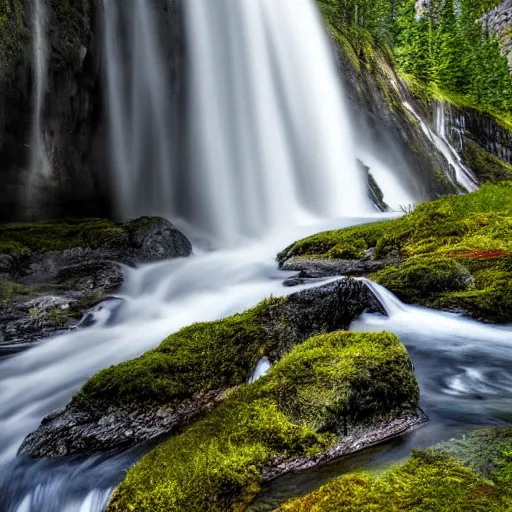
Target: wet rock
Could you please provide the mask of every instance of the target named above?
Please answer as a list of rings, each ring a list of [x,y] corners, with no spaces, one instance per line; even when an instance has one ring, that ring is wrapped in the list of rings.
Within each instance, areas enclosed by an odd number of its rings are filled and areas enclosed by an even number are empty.
[[[285,474],[318,467],[345,455],[352,454],[382,442],[402,435],[424,424],[429,419],[420,409],[403,411],[401,415],[378,424],[361,426],[351,429],[350,434],[339,438],[335,445],[317,456],[292,459],[275,460],[263,470],[263,481],[271,481]]]
[[[402,261],[398,257],[388,258],[381,260],[374,260],[369,256],[358,260],[334,260],[318,259],[302,257],[292,257],[286,260],[282,265],[282,270],[299,272],[298,276],[294,277],[295,280],[304,280],[308,278],[323,278],[331,276],[362,276],[376,271],[390,265],[397,265]]]
[[[88,311],[119,288],[123,284],[124,276],[121,264],[130,265],[187,256],[192,252],[192,245],[185,236],[169,222],[161,218],[146,217],[119,225],[106,221],[78,221],[58,223],[4,224],[2,228],[2,240],[5,250],[15,248],[18,252],[0,255],[0,334],[6,344],[31,342],[68,328],[75,327]],[[63,245],[69,240],[69,246],[62,250],[38,250],[39,243],[42,248],[54,247],[54,242]],[[11,239],[17,240],[18,229],[23,243],[9,245]],[[91,317],[79,326],[90,325]],[[26,235],[27,231],[31,232],[31,238]]]
[[[178,431],[223,396],[224,391],[247,382],[254,368],[251,359],[257,362],[259,354],[245,354],[242,347],[235,352],[240,361],[208,360],[208,372],[195,371],[197,382],[187,381],[188,392],[184,391],[169,399],[168,403],[154,404],[161,395],[152,397],[141,382],[141,395],[137,395],[137,383],[130,385],[130,397],[117,396],[114,388],[107,392],[103,387],[89,395],[80,394],[64,409],[45,418],[38,430],[27,437],[20,450],[20,454],[36,457],[65,455],[82,455],[123,448],[166,434]],[[283,300],[279,299],[270,303],[263,315],[262,338],[268,340],[265,347],[267,360],[272,364],[279,360],[295,346],[318,333],[346,330],[352,321],[365,311],[385,312],[369,288],[363,282],[350,279],[340,279],[328,284],[296,293]],[[172,343],[166,340],[165,361],[170,388],[177,387],[171,380],[179,378],[183,355],[176,361],[172,359]],[[127,371],[126,379],[134,379],[129,362],[101,373],[114,371],[117,384],[124,378],[121,373]],[[231,374],[228,365],[246,368],[246,374],[228,379],[225,375]],[[216,384],[211,380],[223,372],[219,378],[224,387],[209,391]],[[237,339],[244,334],[237,325]],[[137,360],[137,364],[144,364],[144,357]],[[221,339],[219,343],[229,343],[229,339]],[[218,330],[225,336],[225,327]],[[151,376],[152,369],[148,367],[147,372]],[[130,436],[123,435],[128,431],[132,432]],[[211,357],[205,353],[201,358]],[[138,375],[144,369],[139,368]]]
[[[60,409],[47,416],[42,422],[40,429],[26,438],[22,451],[34,457],[49,455],[58,456],[92,453],[116,449],[120,450],[159,436],[176,432],[193,421],[223,398],[225,391],[221,390],[198,394],[175,405],[149,407],[142,411],[138,411],[126,406],[112,405],[105,410],[92,408],[78,412],[70,408]],[[41,445],[41,438],[44,434],[45,445]],[[51,445],[51,454],[47,451]]]

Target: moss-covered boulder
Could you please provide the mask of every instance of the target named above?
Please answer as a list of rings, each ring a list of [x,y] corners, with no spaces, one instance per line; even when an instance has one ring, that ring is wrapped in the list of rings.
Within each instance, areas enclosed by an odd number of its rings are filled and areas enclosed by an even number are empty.
[[[16,343],[36,340],[77,323],[85,311],[96,304],[108,294],[118,289],[123,280],[123,273],[119,263],[130,265],[190,255],[192,247],[188,239],[169,222],[160,218],[145,217],[122,224],[103,219],[86,219],[33,223],[0,223],[0,317],[6,319],[0,323],[0,342]]]
[[[487,184],[472,194],[442,198],[419,206],[412,212],[398,219],[317,234],[292,244],[278,255],[279,264],[289,269],[303,270],[299,262],[306,259],[311,270],[316,262],[319,268],[325,268],[325,262],[353,262],[352,268],[361,268],[359,275],[366,275],[396,292],[406,301],[427,304],[437,308],[464,312],[474,318],[490,322],[507,323],[512,317],[512,204],[512,182],[505,182],[497,184]],[[372,265],[382,267],[390,258],[397,260],[386,268],[373,272]]]
[[[345,329],[365,310],[375,311],[381,309],[368,287],[363,282],[352,280],[340,280],[320,287],[302,291],[285,298],[266,300],[254,308],[226,319],[189,326],[169,336],[160,346],[138,358],[104,370],[90,379],[67,407],[45,419],[39,429],[28,437],[21,449],[21,453],[37,456],[48,456],[90,453],[129,446],[181,428],[222,398],[227,390],[246,382],[259,359],[265,356],[273,363],[279,360],[295,346],[315,334]]]
[[[293,512],[351,512],[355,511],[368,512],[372,511],[387,512],[403,511],[414,512],[504,512],[512,509],[512,428],[486,428],[440,444],[428,450],[414,451],[410,459],[379,474],[366,473],[350,474],[334,480],[308,495],[291,501],[282,506],[277,510]]]
[[[448,258],[415,257],[407,260],[399,266],[389,266],[371,275],[373,279],[390,290],[403,300],[421,304],[432,304],[437,297],[442,297],[448,292],[464,292],[473,286],[474,282],[470,272],[458,261]]]
[[[403,431],[424,421],[423,415],[417,411],[419,391],[406,350],[394,335],[386,333],[362,333],[338,332],[315,337],[296,347],[270,370],[268,374],[253,384],[243,386],[231,392],[227,398],[204,418],[181,434],[161,444],[131,469],[111,500],[108,511],[197,511],[222,512],[243,510],[255,495],[263,481],[288,471],[321,463],[347,452],[353,451]]]

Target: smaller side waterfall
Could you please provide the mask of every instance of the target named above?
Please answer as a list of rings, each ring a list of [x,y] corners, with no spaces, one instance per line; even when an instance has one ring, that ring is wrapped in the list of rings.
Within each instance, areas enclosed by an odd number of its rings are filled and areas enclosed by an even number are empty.
[[[418,121],[424,133],[432,142],[444,157],[454,171],[456,183],[462,187],[465,191],[470,192],[474,191],[478,188],[478,184],[471,170],[463,163],[461,158],[457,151],[452,145],[448,139],[446,134],[445,113],[443,105],[435,107],[434,129],[431,129],[414,109],[410,103],[404,101],[404,105]]]
[[[45,0],[34,0],[32,13],[33,35],[33,71],[34,75],[33,96],[33,108],[32,131],[30,147],[30,184],[31,188],[37,188],[41,186],[40,179],[45,179],[50,177],[51,171],[46,149],[43,123],[45,96],[47,91],[48,75],[49,47],[46,31],[47,23],[47,9],[45,4]]]

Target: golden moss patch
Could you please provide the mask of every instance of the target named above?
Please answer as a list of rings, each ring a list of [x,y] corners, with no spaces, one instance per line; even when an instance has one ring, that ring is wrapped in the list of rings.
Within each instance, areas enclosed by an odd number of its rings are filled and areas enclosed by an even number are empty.
[[[435,450],[431,450],[413,452],[412,456],[408,461],[377,476],[365,473],[348,475],[332,481],[306,497],[294,500],[282,506],[279,510],[293,512],[395,512],[399,511],[418,512],[506,512],[512,505],[512,496],[507,488],[500,488],[493,482],[482,477],[462,463]]]

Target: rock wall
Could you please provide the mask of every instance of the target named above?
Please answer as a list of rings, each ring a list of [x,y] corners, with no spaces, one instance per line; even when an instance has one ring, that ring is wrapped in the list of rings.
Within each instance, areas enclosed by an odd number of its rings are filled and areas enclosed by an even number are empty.
[[[358,61],[350,57],[351,49],[344,44],[338,45],[340,70],[350,102],[354,122],[353,127],[384,163],[397,174],[413,196],[415,202],[427,201],[440,196],[459,192],[459,188],[454,182],[453,172],[448,163],[423,131],[421,126],[406,108],[404,102],[414,103],[407,88],[396,73],[390,59],[376,48],[366,55],[360,55]],[[417,108],[421,113],[421,105]]]
[[[512,73],[512,0],[504,0],[501,4],[491,10],[483,17],[484,25],[486,26],[492,31],[499,35],[503,43],[505,50],[508,54],[509,65]]]
[[[42,111],[43,138],[51,170],[50,174],[46,179],[35,182],[30,179],[30,172],[35,80],[34,76],[32,15],[33,5],[31,1],[12,0],[0,6],[9,26],[9,54],[2,54],[1,65],[0,121],[0,180],[4,186],[0,190],[0,220],[101,215],[109,215],[108,184],[105,151],[105,131],[102,112],[100,65],[97,52],[98,38],[95,34],[97,24],[94,0],[46,0],[47,15],[45,33],[49,48],[49,69]],[[1,32],[2,44],[6,44],[7,33]]]

